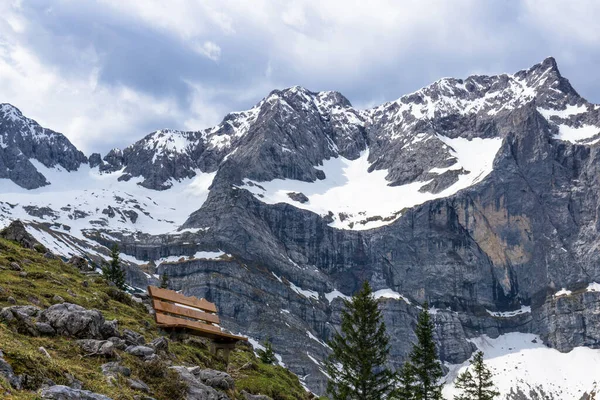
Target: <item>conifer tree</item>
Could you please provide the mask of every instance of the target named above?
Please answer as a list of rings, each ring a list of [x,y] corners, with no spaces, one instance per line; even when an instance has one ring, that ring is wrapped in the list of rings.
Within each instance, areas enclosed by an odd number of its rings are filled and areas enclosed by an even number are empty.
[[[115,244],[111,251],[111,259],[110,263],[103,265],[102,270],[103,274],[105,275],[106,279],[115,284],[116,287],[121,290],[125,290],[125,273],[120,264],[119,255],[119,250],[118,245]]]
[[[415,381],[414,368],[408,359],[403,365],[398,375],[398,386],[394,393],[395,394],[391,397],[395,400],[413,400],[415,397]]]
[[[333,352],[324,363],[329,377],[327,391],[333,400],[376,400],[385,399],[393,390],[395,378],[395,374],[385,366],[390,350],[389,341],[382,315],[374,298],[369,283],[365,282],[359,292],[353,296],[351,300],[344,300],[344,309],[341,316],[341,332],[336,332],[329,344]]]
[[[261,361],[262,362],[266,364],[272,364],[277,361],[276,357],[275,356],[270,340],[266,340],[264,343],[265,350],[259,349],[257,352]]]
[[[438,400],[442,399],[441,390],[443,386],[439,382],[443,375],[443,371],[436,352],[435,343],[433,339],[434,325],[429,313],[428,304],[425,303],[422,310],[419,315],[416,330],[417,340],[410,355],[410,362],[413,368],[415,381],[414,386],[414,400]]]
[[[164,289],[168,289],[169,282],[168,275],[165,273],[167,272],[163,272],[161,279],[160,288]]]
[[[454,397],[454,400],[492,400],[500,394],[495,388],[492,378],[492,374],[486,366],[483,360],[483,352],[478,351],[474,356],[468,369],[459,375],[455,383],[455,388],[462,390],[462,394]],[[473,372],[469,371],[470,368]]]

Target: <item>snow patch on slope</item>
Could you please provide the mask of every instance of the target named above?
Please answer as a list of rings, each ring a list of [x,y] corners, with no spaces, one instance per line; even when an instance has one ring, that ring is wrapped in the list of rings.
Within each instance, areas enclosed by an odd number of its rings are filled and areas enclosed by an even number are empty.
[[[520,315],[531,313],[531,307],[529,306],[521,306],[521,308],[517,310],[504,312],[492,311],[486,309],[487,313],[492,316],[500,318],[509,318],[514,317]]]
[[[322,167],[317,167],[325,173],[326,179],[312,182],[284,179],[277,179],[266,182],[255,182],[245,178],[243,188],[248,190],[263,202],[270,204],[285,203],[323,215],[333,212],[333,221],[330,225],[337,228],[359,230],[369,229],[389,224],[400,216],[400,211],[434,199],[450,196],[482,180],[493,170],[493,161],[502,143],[502,139],[498,138],[487,139],[477,138],[470,140],[462,138],[451,139],[438,134],[437,138],[452,149],[451,153],[458,161],[451,167],[457,169],[464,168],[467,173],[460,175],[457,182],[439,193],[420,192],[419,189],[430,181],[420,181],[398,186],[390,186],[386,178],[388,170],[376,170],[369,172],[370,163],[368,150],[363,152],[357,160],[351,160],[341,157],[325,160]],[[302,203],[293,200],[287,195],[294,192],[303,194],[310,200]]]
[[[201,206],[208,196],[209,188],[216,173],[203,173],[197,169],[195,177],[175,182],[170,190],[158,191],[147,189],[137,184],[142,178],[134,178],[127,182],[118,181],[122,171],[108,174],[100,174],[97,168],[91,169],[87,165],[83,165],[76,171],[69,172],[60,167],[48,168],[36,160],[30,160],[51,184],[34,190],[27,190],[6,179],[0,180],[0,204],[4,202],[16,206],[9,208],[0,207],[0,226],[8,225],[14,218],[26,221],[54,224],[53,229],[73,236],[80,240],[89,241],[83,233],[92,228],[103,229],[114,232],[133,233],[139,231],[149,234],[158,234],[172,232],[182,225],[190,214]],[[32,233],[36,238],[54,243],[48,247],[60,255],[80,254],[67,251],[69,246],[52,240],[36,229]],[[50,208],[51,212],[31,216],[31,208],[43,209]],[[134,221],[122,212],[134,213],[138,216]],[[110,207],[116,215],[109,217]],[[66,231],[63,226],[69,227]]]
[[[373,297],[376,299],[386,298],[399,300],[401,299],[406,302],[406,303],[411,304],[411,303],[406,297],[395,291],[391,289],[380,289],[382,290],[378,290],[373,293]]]
[[[485,362],[492,372],[495,386],[501,392],[501,400],[516,387],[529,394],[531,390],[540,394],[540,389],[546,393],[553,395],[553,399],[570,400],[579,400],[584,393],[592,389],[600,376],[600,350],[583,347],[578,347],[567,353],[562,353],[557,350],[546,347],[537,335],[520,333],[508,333],[493,340],[485,335],[471,340],[479,350],[483,351]],[[464,371],[468,363],[450,366],[450,371],[446,378],[446,382],[452,382],[458,374]],[[444,397],[449,399],[459,392],[450,383],[445,386],[443,391]],[[548,398],[543,395],[539,398]]]

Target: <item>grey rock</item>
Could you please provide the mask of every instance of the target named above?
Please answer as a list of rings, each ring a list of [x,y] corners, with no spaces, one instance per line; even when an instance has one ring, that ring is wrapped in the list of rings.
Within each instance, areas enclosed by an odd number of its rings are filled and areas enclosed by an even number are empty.
[[[15,375],[14,371],[10,365],[7,361],[0,357],[0,375],[7,380],[12,387],[18,390],[22,390],[22,377]]]
[[[22,246],[26,248],[33,249],[37,247],[41,249],[44,248],[32,235],[28,233],[23,224],[20,220],[15,220],[7,227],[0,231],[0,237],[5,239],[14,241],[18,243]]]
[[[79,390],[83,389],[83,382],[77,379],[72,375],[68,373],[64,375],[67,379],[68,383],[68,385],[70,388]]]
[[[85,258],[78,256],[75,255],[71,257],[67,263],[77,268],[82,271],[86,272],[90,272],[94,270],[94,269],[88,262]]]
[[[153,348],[156,352],[163,351],[168,351],[169,347],[169,342],[167,338],[163,337],[160,337],[153,340],[153,341],[149,343],[149,346]]]
[[[103,338],[107,338],[118,337],[120,336],[118,328],[118,322],[115,318],[115,320],[109,321],[104,321],[100,329],[100,332]]]
[[[153,348],[145,346],[139,345],[135,346],[128,346],[125,350],[126,352],[135,356],[142,357],[149,357],[153,355],[154,355],[155,351]]]
[[[48,352],[44,347],[39,347],[38,350],[39,352],[48,358],[52,358]]]
[[[14,271],[22,271],[22,270],[21,266],[17,263],[15,262],[11,262],[9,265],[10,269]]]
[[[7,298],[7,302],[10,304],[16,304],[16,299],[14,297],[10,296]]]
[[[65,302],[64,298],[60,297],[62,296],[56,295],[52,298],[52,301],[55,303],[63,303]]]
[[[103,339],[102,332],[102,328],[105,323],[104,318],[100,312],[96,310],[88,310],[78,305],[67,303],[63,303],[51,306],[42,312],[39,321],[46,323],[53,327],[59,335],[90,339]]]
[[[34,306],[10,306],[3,308],[0,312],[0,320],[15,328],[20,333],[38,337],[39,333],[35,324],[34,318],[39,315],[40,309]]]
[[[126,350],[124,349],[128,346],[127,345],[124,339],[121,339],[123,338],[112,336],[114,337],[110,337],[106,340],[112,341],[111,342],[116,346],[114,347],[120,350]]]
[[[56,400],[113,400],[105,395],[98,394],[86,390],[74,389],[67,386],[60,385],[56,385],[41,390],[41,399]]]
[[[40,322],[35,322],[35,327],[40,334],[45,335],[52,336],[56,334],[56,332],[54,328],[50,325],[46,323]]]
[[[101,366],[102,373],[105,375],[122,375],[128,378],[131,374],[131,370],[127,367],[123,366],[118,362],[115,361],[113,362],[106,363]]]
[[[110,357],[114,356],[114,350],[115,348],[113,343],[107,340],[85,339],[77,340],[77,344],[89,355],[93,355]]]
[[[308,197],[302,193],[292,192],[288,193],[287,192],[288,197],[295,201],[296,201],[303,204],[309,201]]]
[[[144,336],[138,333],[126,328],[127,329],[124,329],[122,333],[122,337],[128,345],[141,345],[145,344],[145,340]]]
[[[195,377],[203,383],[214,388],[225,390],[229,390],[234,388],[234,381],[232,377],[228,374],[224,372],[210,369],[203,369],[196,367],[189,370]]]
[[[151,391],[149,386],[145,383],[142,381],[138,379],[127,379],[127,383],[129,387],[135,390],[142,391],[148,393]]]
[[[180,366],[172,366],[171,369],[175,370],[183,381],[188,387],[185,400],[231,400],[226,394],[206,385],[196,378],[186,367]]]
[[[241,393],[244,397],[245,400],[271,400],[273,399],[268,396],[264,395],[259,395],[251,394],[245,391],[242,391]]]

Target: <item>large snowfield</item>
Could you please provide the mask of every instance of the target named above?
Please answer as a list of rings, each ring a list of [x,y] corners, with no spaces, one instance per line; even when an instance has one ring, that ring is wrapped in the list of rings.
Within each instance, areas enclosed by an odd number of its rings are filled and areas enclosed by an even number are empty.
[[[247,179],[243,188],[251,191],[262,201],[269,204],[285,203],[323,215],[333,212],[335,220],[330,224],[335,228],[361,230],[375,228],[392,222],[400,216],[400,211],[437,198],[448,197],[463,189],[478,183],[492,171],[494,158],[502,143],[502,139],[498,138],[485,139],[477,138],[470,140],[462,138],[452,139],[438,135],[436,138],[451,148],[451,154],[458,160],[452,166],[442,169],[434,168],[429,172],[440,174],[448,170],[458,170],[462,168],[468,173],[460,175],[457,182],[439,193],[422,192],[418,190],[431,181],[421,181],[399,186],[391,186],[387,179],[388,170],[375,170],[369,173],[369,152],[365,150],[357,160],[349,160],[341,156],[324,161],[322,167],[317,167],[325,173],[326,179],[311,182],[283,179],[277,179],[266,182],[254,182]],[[308,202],[302,203],[292,200],[287,193],[302,193],[308,198]],[[364,222],[369,218],[378,216],[386,219]],[[338,214],[345,214],[346,218],[342,220]]]
[[[600,349],[592,349],[585,347],[576,348],[567,353],[562,353],[557,350],[546,347],[537,335],[520,333],[509,333],[494,339],[484,336],[470,340],[484,353],[485,362],[492,372],[495,385],[501,394],[500,399],[505,399],[508,394],[518,388],[523,392],[528,394],[533,391],[542,399],[565,400],[579,400],[584,393],[588,393],[600,384]],[[445,381],[450,382],[466,369],[468,362],[458,365],[451,365]],[[445,399],[451,399],[460,392],[451,384],[445,386],[443,392]]]
[[[198,171],[195,177],[174,183],[171,189],[164,191],[151,190],[138,185],[140,178],[134,178],[127,182],[117,181],[122,171],[111,173],[99,173],[98,169],[83,165],[76,171],[68,172],[60,167],[48,168],[35,160],[30,160],[51,184],[38,189],[26,190],[5,179],[0,186],[0,227],[7,225],[12,219],[20,219],[24,221],[41,221],[56,224],[52,230],[65,233],[84,241],[88,241],[82,232],[92,228],[100,229],[104,227],[97,222],[104,218],[107,222],[106,229],[115,232],[141,232],[151,234],[174,233],[192,212],[200,208],[207,198],[215,173],[203,173]],[[52,251],[65,256],[80,253],[75,246],[69,246],[68,240],[61,240],[38,229],[28,227],[31,233]],[[52,214],[36,218],[26,211],[24,207],[52,208]],[[135,222],[124,216],[119,215],[118,211],[131,211],[137,214]],[[111,206],[117,214],[111,218],[105,212]],[[63,230],[63,225],[70,227],[69,231]]]

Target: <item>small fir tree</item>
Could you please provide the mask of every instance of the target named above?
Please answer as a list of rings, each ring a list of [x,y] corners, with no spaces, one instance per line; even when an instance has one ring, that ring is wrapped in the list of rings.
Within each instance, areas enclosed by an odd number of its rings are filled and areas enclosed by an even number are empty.
[[[387,398],[394,388],[395,374],[385,366],[390,350],[389,339],[377,302],[373,297],[370,285],[366,281],[360,291],[349,300],[344,300],[345,307],[342,313],[341,332],[336,332],[329,344],[333,352],[324,363],[329,377],[327,391],[333,400],[378,400]]]
[[[407,360],[403,365],[398,375],[398,386],[394,393],[395,394],[391,397],[395,400],[413,400],[415,397],[415,380],[414,369],[411,363]]]
[[[483,361],[484,352],[478,351],[474,356],[468,369],[459,375],[455,383],[455,387],[460,390],[462,390],[462,394],[455,396],[453,400],[492,400],[500,394],[496,389],[492,380],[492,374]]]
[[[161,279],[160,288],[164,289],[168,289],[169,283],[168,274],[167,276],[166,272],[163,272]]]
[[[264,343],[265,350],[259,349],[257,352],[261,361],[262,362],[266,364],[272,364],[276,362],[277,360],[273,351],[272,346],[270,340],[266,340]]]
[[[111,251],[111,261],[107,264],[105,263],[102,268],[102,271],[107,280],[115,284],[116,287],[121,290],[125,290],[125,273],[120,264],[119,255],[119,250],[118,245],[115,244]]]
[[[442,396],[441,391],[443,385],[439,382],[443,376],[443,371],[436,352],[435,343],[433,339],[434,325],[430,317],[428,305],[429,304],[425,303],[422,310],[419,315],[415,332],[417,337],[417,340],[410,355],[410,361],[414,374],[414,400],[441,400]]]

